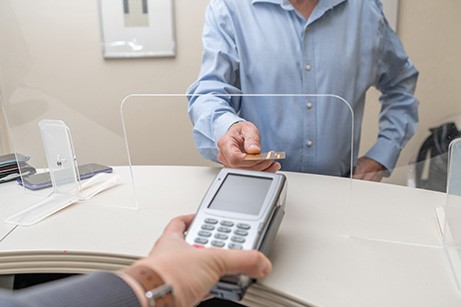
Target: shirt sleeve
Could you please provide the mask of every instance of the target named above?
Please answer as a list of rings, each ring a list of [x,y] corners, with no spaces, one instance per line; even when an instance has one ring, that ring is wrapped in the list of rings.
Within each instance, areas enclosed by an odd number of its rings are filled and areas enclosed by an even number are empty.
[[[379,134],[376,142],[365,155],[366,156],[380,163],[391,172],[395,166],[401,150],[414,134],[418,123],[418,107],[419,103],[414,94],[419,73],[408,58],[400,41],[395,32],[392,30],[383,16],[382,34],[383,36],[381,48],[381,54],[378,69],[378,78],[375,86],[382,94],[380,98],[381,108],[379,116]]]
[[[103,272],[79,276],[71,277],[64,279],[13,292],[14,294],[2,291],[0,294],[0,306],[5,307],[27,307],[31,306],[38,307],[59,307],[63,306],[70,307],[84,306],[91,307],[110,307],[139,307],[140,305],[136,295],[129,285],[114,273]]]
[[[205,158],[216,161],[218,152],[216,143],[225,133],[232,124],[244,120],[237,115],[240,107],[239,71],[239,57],[233,32],[233,23],[227,8],[223,1],[211,1],[206,11],[203,38],[203,52],[201,69],[199,79],[189,87],[187,91],[189,102],[188,112],[193,124],[193,135],[196,146],[199,151]]]

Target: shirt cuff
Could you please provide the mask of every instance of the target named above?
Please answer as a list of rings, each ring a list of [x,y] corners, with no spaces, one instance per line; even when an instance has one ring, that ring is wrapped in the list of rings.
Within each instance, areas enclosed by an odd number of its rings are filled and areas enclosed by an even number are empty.
[[[400,154],[401,148],[393,142],[383,138],[378,138],[377,142],[369,149],[365,156],[374,160],[378,162],[382,165],[389,171],[388,176],[393,170],[397,162],[398,158]]]
[[[214,121],[213,126],[213,135],[215,143],[217,143],[222,136],[227,132],[230,126],[236,122],[241,121],[246,121],[237,115],[230,112],[226,112],[228,113],[223,113],[219,118]]]

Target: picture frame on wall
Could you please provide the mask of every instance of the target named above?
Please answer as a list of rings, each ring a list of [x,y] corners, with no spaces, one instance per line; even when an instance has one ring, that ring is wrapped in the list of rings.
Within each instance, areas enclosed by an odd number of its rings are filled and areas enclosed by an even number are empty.
[[[173,0],[100,0],[100,10],[101,32],[102,40],[101,44],[103,57],[107,59],[114,58],[166,57],[173,57],[176,53],[176,45],[174,31],[174,15]]]

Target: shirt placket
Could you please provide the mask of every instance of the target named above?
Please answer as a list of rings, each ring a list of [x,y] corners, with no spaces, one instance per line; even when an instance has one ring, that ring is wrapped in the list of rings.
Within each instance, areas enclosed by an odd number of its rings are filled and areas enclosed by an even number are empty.
[[[302,102],[304,106],[303,127],[303,146],[302,155],[303,155],[302,172],[315,169],[317,148],[316,123],[316,102],[317,100],[315,96],[304,96]],[[313,36],[311,35],[309,26],[305,24],[303,31],[301,43],[302,45],[302,78],[303,93],[311,95],[316,94],[315,81],[315,72],[317,68],[314,61],[314,43]]]

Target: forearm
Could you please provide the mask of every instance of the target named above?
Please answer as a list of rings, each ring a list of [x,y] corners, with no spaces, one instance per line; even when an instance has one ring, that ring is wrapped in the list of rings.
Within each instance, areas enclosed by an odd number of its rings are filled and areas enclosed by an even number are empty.
[[[16,291],[13,296],[9,296],[5,298],[5,304],[0,296],[0,305],[16,307],[25,306],[44,306],[49,307],[59,306],[73,307],[82,306],[95,307],[106,306],[117,307],[115,306],[128,307],[141,307],[138,297],[131,287],[122,278],[112,273],[102,272],[81,276],[76,276],[26,289]]]
[[[196,145],[203,157],[217,162],[217,147],[216,143],[233,123],[243,120],[237,115],[240,108],[241,93],[239,75],[239,56],[236,45],[233,24],[225,6],[222,2],[216,1],[207,8],[203,38],[203,55],[199,78],[187,90],[189,102],[188,112],[194,126],[193,134]]]
[[[366,155],[382,164],[390,171],[394,168],[400,152],[415,133],[418,123],[418,107],[419,103],[417,99],[414,95],[418,75],[418,71],[408,62],[399,75],[394,78],[394,83],[390,84],[382,90],[384,94],[379,98],[382,106],[379,118],[379,133],[377,142],[369,151]]]

